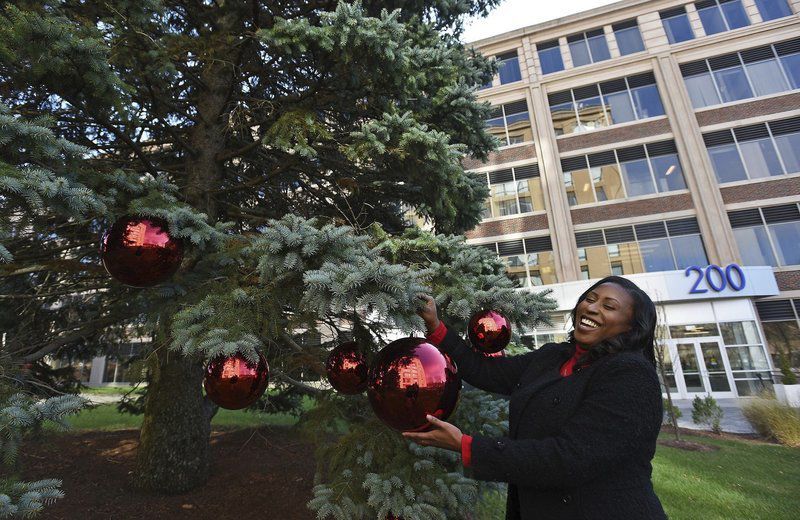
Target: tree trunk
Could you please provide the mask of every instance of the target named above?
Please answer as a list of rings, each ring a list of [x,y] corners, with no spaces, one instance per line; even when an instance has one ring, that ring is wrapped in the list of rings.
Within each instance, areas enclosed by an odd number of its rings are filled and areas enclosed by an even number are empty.
[[[141,430],[134,483],[139,488],[167,493],[181,493],[204,484],[208,478],[210,463],[210,415],[201,392],[203,376],[203,365],[198,361],[189,359],[168,350],[164,341],[160,341],[161,346],[150,359],[149,366],[151,377],[147,390],[144,419]]]

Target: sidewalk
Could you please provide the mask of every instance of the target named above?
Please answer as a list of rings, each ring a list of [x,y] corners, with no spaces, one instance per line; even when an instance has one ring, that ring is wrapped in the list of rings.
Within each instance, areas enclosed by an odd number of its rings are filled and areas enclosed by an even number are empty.
[[[741,405],[749,400],[746,399],[734,398],[727,399],[716,399],[717,403],[723,410],[724,414],[720,423],[721,427],[724,432],[750,434],[755,432],[742,413],[741,409]],[[678,421],[679,427],[698,430],[709,429],[704,425],[695,424],[692,420],[692,400],[684,399],[673,399],[673,404],[681,410],[682,416]]]

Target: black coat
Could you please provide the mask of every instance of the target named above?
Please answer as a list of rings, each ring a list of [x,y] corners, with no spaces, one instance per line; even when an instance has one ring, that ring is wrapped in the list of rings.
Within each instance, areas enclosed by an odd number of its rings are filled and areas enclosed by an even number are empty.
[[[475,479],[509,483],[506,518],[511,520],[554,519],[642,519],[665,518],[665,514],[651,484],[652,461],[663,415],[661,390],[655,369],[640,352],[624,352],[606,356],[565,378],[560,375],[560,368],[575,350],[570,343],[549,343],[535,351],[518,356],[488,358],[475,352],[451,329],[438,347],[453,357],[463,380],[486,391],[510,396],[509,438],[473,437],[471,468]]]

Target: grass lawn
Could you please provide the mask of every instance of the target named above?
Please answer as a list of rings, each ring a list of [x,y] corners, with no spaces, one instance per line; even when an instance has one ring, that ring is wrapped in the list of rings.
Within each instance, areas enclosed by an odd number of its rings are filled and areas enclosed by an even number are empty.
[[[709,452],[686,451],[659,445],[653,464],[653,479],[655,490],[671,520],[716,519],[735,519],[792,520],[800,518],[800,449],[776,445],[758,444],[741,441],[682,435],[682,439],[720,447],[719,451]],[[505,497],[492,493],[481,505],[478,516],[479,520],[500,520],[504,517]],[[664,439],[674,438],[669,434],[661,434]]]
[[[100,395],[123,395],[130,391],[133,388],[130,386],[105,386],[103,387],[85,387],[81,388],[81,394],[85,394],[89,396]]]
[[[75,416],[70,418],[71,431],[90,430],[110,430],[140,428],[143,416],[139,415],[123,414],[117,411],[116,404],[104,404],[92,409],[85,409]],[[220,408],[212,420],[212,427],[224,429],[246,428],[270,425],[277,425],[282,426],[295,424],[298,418],[289,414],[267,414],[248,412],[241,410],[228,410]],[[311,405],[311,398],[305,398],[304,408],[308,409]],[[45,424],[45,429],[52,429],[52,425]]]

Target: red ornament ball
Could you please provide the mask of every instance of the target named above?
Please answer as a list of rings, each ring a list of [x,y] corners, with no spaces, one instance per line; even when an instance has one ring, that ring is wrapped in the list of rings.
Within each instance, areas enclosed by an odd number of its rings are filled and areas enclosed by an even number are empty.
[[[468,326],[468,335],[473,347],[483,353],[490,354],[498,352],[504,349],[509,344],[511,337],[511,325],[509,320],[499,312],[491,310],[485,310],[475,314],[471,319]]]
[[[209,398],[220,407],[233,410],[245,408],[257,401],[267,388],[269,376],[269,368],[265,357],[259,353],[259,363],[249,362],[241,353],[237,353],[230,357],[221,356],[210,361],[205,369],[204,387]]]
[[[154,286],[166,280],[176,272],[182,261],[184,248],[182,240],[171,236],[168,232],[168,227],[165,220],[155,217],[126,216],[118,219],[103,236],[100,252],[103,265],[110,275],[123,284],[140,288]]]
[[[350,395],[360,394],[367,389],[367,383],[368,369],[365,355],[359,348],[357,342],[347,342],[336,347],[330,353],[326,363],[326,370],[328,379],[334,389],[343,394]]]
[[[498,357],[502,357],[506,356],[504,351],[492,352],[494,353],[483,352],[477,349],[472,349],[476,352],[483,355],[484,357],[489,358]]]
[[[394,341],[379,352],[369,370],[368,397],[374,412],[387,425],[399,431],[425,431],[431,427],[425,416],[429,414],[446,421],[456,407],[461,387],[461,379],[454,364],[450,358],[424,339],[410,337]]]

